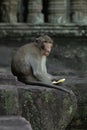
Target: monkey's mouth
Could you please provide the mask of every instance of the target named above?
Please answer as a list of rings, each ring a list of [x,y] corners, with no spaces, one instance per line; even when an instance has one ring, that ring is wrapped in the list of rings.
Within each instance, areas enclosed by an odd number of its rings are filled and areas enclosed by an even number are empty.
[[[45,54],[47,57],[50,53],[50,51],[46,50],[45,53]]]

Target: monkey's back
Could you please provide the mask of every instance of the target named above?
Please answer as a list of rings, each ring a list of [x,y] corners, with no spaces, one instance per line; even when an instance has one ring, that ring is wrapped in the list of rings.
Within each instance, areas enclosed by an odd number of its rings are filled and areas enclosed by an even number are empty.
[[[32,74],[31,61],[33,59],[41,58],[40,57],[40,53],[41,53],[39,49],[36,47],[34,43],[29,43],[31,44],[27,44],[19,48],[15,54],[12,59],[11,66],[12,73],[17,76],[20,75],[27,75]]]

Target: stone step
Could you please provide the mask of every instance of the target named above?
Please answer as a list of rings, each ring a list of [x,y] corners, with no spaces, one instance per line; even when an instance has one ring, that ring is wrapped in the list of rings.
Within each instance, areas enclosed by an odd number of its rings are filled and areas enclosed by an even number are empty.
[[[4,117],[0,117],[0,130],[32,130],[30,123],[24,118],[19,116],[2,116]]]

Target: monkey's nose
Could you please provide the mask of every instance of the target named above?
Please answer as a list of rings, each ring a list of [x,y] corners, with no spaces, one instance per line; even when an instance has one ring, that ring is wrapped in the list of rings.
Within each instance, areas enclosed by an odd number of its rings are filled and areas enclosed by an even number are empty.
[[[50,53],[51,52],[51,48],[47,48],[46,51]]]

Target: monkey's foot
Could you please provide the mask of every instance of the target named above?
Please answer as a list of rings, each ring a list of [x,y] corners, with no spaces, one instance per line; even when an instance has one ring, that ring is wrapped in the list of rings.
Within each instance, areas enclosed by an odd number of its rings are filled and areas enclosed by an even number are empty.
[[[61,83],[65,81],[65,78],[61,79],[57,81],[53,81],[52,83],[54,84],[58,84]]]

